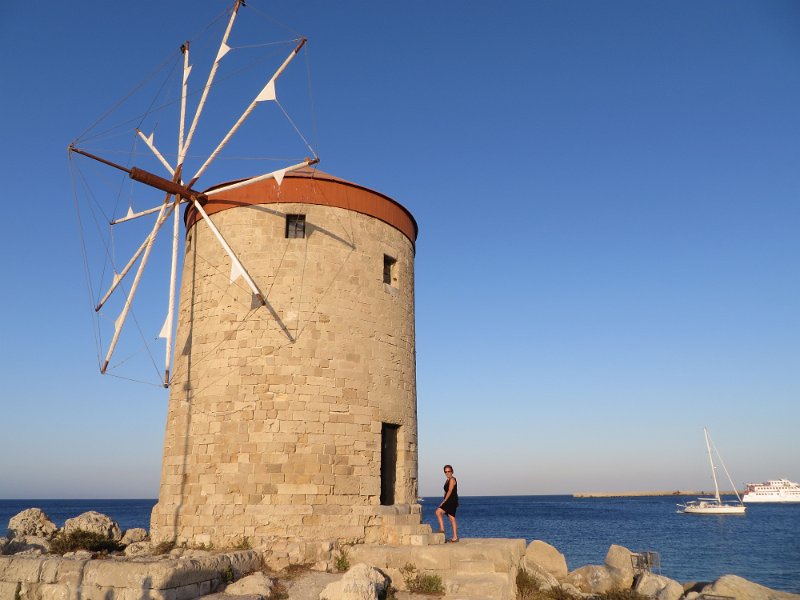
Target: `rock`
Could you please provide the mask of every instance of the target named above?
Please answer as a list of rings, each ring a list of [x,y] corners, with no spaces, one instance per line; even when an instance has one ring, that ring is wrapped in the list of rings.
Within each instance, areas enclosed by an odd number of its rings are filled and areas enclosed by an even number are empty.
[[[634,590],[643,595],[659,600],[677,600],[682,597],[684,593],[683,586],[679,583],[666,577],[660,575],[656,575],[645,571],[640,577]]]
[[[68,552],[63,555],[63,558],[86,559],[89,559],[93,557],[92,552],[86,550],[78,550],[73,552]]]
[[[800,595],[787,592],[776,591],[734,575],[724,575],[711,584],[703,589],[703,594],[709,594],[727,596],[733,597],[737,600],[800,600]]]
[[[225,590],[225,594],[238,596],[255,595],[267,598],[271,595],[273,584],[271,579],[261,572],[258,572],[241,579],[227,586]]]
[[[309,599],[318,600],[323,589],[329,584],[340,579],[342,575],[323,572],[308,571],[290,579],[280,582],[285,585],[288,591],[288,597],[292,599]]]
[[[9,541],[2,553],[9,555],[26,554],[42,554],[50,551],[50,544],[48,539],[38,536],[29,535],[27,536],[18,536]]]
[[[553,575],[537,564],[532,562],[526,562],[523,568],[532,576],[537,579],[541,590],[545,591],[559,586],[559,581]]]
[[[264,596],[259,594],[249,595],[241,596],[243,595],[236,595],[230,594],[226,593],[215,593],[208,595],[201,596],[199,600],[265,600]]]
[[[211,556],[213,554],[206,550],[183,548],[174,548],[169,553],[169,558],[190,559],[203,558]]]
[[[578,588],[581,592],[595,594],[611,591],[617,588],[612,572],[608,567],[595,565],[587,565],[569,573],[566,578],[563,579],[564,583],[571,584]]]
[[[123,552],[125,556],[143,556],[152,555],[153,549],[151,542],[147,541],[142,541],[138,542],[134,542],[127,545]]]
[[[9,539],[5,537],[0,537],[0,555],[4,555],[4,550],[8,544],[9,543]]]
[[[319,595],[319,600],[378,600],[385,590],[388,584],[388,578],[376,569],[363,563],[359,563],[351,568],[340,580],[327,585]]]
[[[611,545],[608,551],[604,561],[605,566],[609,568],[616,584],[616,587],[620,589],[630,589],[633,583],[634,576],[634,572],[632,560],[633,553],[626,548],[618,545]]]
[[[19,513],[10,519],[8,525],[8,533],[10,538],[25,536],[36,536],[51,539],[59,529],[40,508],[30,508]]]
[[[134,528],[125,531],[121,539],[121,543],[126,546],[130,544],[143,541],[148,539],[148,533],[146,529],[140,528]]]
[[[568,572],[567,563],[565,557],[553,546],[545,542],[538,540],[533,540],[528,546],[525,553],[525,562],[527,567],[532,563],[539,566],[547,572],[553,575],[556,579],[560,580],[567,576]]]
[[[69,534],[77,530],[86,531],[99,534],[108,539],[119,541],[122,537],[122,533],[118,524],[107,516],[95,511],[89,511],[71,519],[67,519],[65,523],[64,532]]]

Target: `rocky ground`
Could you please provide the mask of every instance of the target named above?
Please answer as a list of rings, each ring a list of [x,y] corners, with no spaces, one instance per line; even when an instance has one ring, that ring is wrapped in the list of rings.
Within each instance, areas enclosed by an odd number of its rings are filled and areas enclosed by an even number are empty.
[[[524,540],[488,539],[464,539],[458,544],[419,546],[376,544],[337,548],[335,543],[279,541],[261,548],[218,551],[152,545],[144,528],[124,531],[106,516],[92,511],[68,520],[60,530],[40,509],[28,509],[10,519],[7,537],[0,538],[0,598],[50,600],[77,597],[87,600],[119,598],[234,600],[377,600],[385,597],[391,587],[394,600],[422,600],[432,596],[412,593],[407,567],[411,564],[417,573],[438,579],[442,598],[449,600],[522,600],[518,577],[522,573],[536,580],[536,594],[524,598],[580,600],[617,592],[637,594],[657,600],[701,600],[708,595],[738,600],[800,600],[800,595],[777,591],[729,574],[707,583],[680,583],[650,571],[644,556],[612,544],[602,565],[587,565],[569,572],[565,557],[554,547],[538,539],[526,545]]]

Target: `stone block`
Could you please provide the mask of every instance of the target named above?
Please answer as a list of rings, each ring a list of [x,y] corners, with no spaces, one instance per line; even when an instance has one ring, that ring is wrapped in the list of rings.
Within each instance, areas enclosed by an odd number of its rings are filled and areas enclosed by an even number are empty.
[[[442,579],[446,594],[455,598],[480,598],[484,600],[507,600],[512,598],[512,584],[507,574],[494,573],[477,576],[473,575],[444,575]]]
[[[495,566],[492,561],[484,560],[458,560],[455,564],[455,570],[456,574],[495,573]]]

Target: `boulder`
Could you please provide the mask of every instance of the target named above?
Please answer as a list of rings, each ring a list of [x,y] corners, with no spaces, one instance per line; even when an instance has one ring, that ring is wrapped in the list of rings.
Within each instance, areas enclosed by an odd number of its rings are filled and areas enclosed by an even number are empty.
[[[528,546],[525,553],[525,564],[532,572],[531,564],[537,565],[542,569],[560,580],[567,576],[568,572],[567,563],[565,557],[553,546],[545,542],[538,540],[533,540]]]
[[[148,539],[148,533],[146,529],[140,528],[134,528],[125,531],[121,539],[121,543],[126,546],[130,544],[143,541]]]
[[[659,600],[679,600],[684,594],[684,590],[682,584],[663,576],[654,574],[647,572],[643,572],[637,582],[635,591],[643,595]]]
[[[8,525],[8,534],[10,538],[25,536],[33,536],[51,539],[59,529],[40,508],[30,508],[19,513],[10,519]]]
[[[734,575],[724,575],[711,584],[703,589],[703,594],[709,594],[734,597],[737,600],[800,600],[800,595],[787,592],[776,591]]]
[[[564,583],[573,585],[583,593],[596,594],[607,592],[617,589],[616,582],[611,571],[608,567],[595,565],[587,565],[569,573],[563,580]]]
[[[9,555],[14,554],[31,554],[35,555],[50,552],[50,541],[44,537],[28,535],[29,536],[18,536],[9,541],[2,553]]]
[[[206,550],[187,548],[174,548],[169,553],[169,557],[188,560],[193,559],[200,559],[212,556],[212,552]]]
[[[235,595],[224,592],[215,592],[217,593],[200,596],[199,600],[265,600],[261,594],[249,594],[246,596]]]
[[[240,596],[255,595],[267,598],[271,595],[273,584],[271,579],[261,572],[257,572],[228,585],[225,589],[225,594]]]
[[[530,562],[526,562],[523,568],[538,581],[539,586],[541,590],[547,590],[559,586],[559,581],[550,573],[535,563]]]
[[[319,600],[377,600],[382,596],[388,585],[388,578],[378,570],[363,563],[359,563],[346,572],[340,580],[327,585],[319,595]]]
[[[128,544],[125,548],[123,552],[125,556],[145,556],[152,555],[153,549],[151,542],[147,541],[140,541]]]
[[[78,530],[86,531],[99,534],[108,539],[119,541],[122,537],[122,533],[118,524],[107,516],[95,511],[89,511],[71,519],[67,519],[65,523],[64,532],[68,534]]]
[[[618,545],[611,545],[608,551],[604,561],[605,566],[609,568],[616,583],[616,587],[620,589],[630,589],[633,583],[634,576],[634,572],[632,560],[633,553],[626,548]]]

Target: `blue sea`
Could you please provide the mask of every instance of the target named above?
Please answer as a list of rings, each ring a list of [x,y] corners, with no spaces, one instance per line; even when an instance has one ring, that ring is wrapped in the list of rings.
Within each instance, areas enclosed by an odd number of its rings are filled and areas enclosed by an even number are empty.
[[[570,570],[588,564],[602,564],[609,545],[618,544],[634,551],[654,551],[660,554],[662,574],[681,582],[713,580],[723,574],[732,573],[771,588],[800,593],[800,505],[749,505],[745,516],[684,515],[676,513],[676,503],[691,499],[678,496],[580,499],[569,496],[486,496],[481,497],[461,497],[458,519],[460,537],[497,537],[539,539],[550,543],[565,555]],[[115,519],[123,530],[135,527],[149,528],[150,512],[156,500],[0,500],[0,531],[12,516],[27,508],[40,507],[60,527],[67,519],[89,510],[96,510]],[[438,529],[433,511],[441,498],[433,497],[423,501],[423,521]]]

